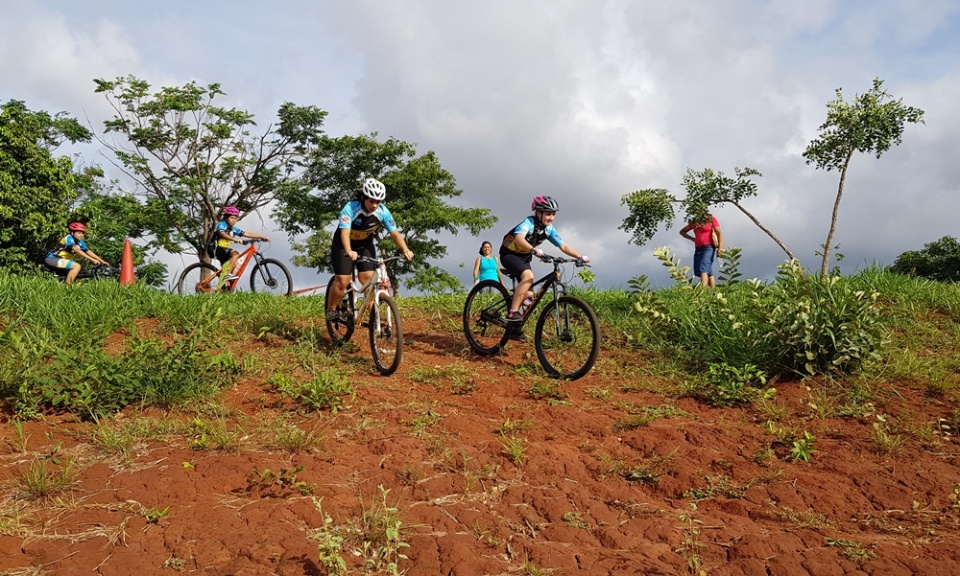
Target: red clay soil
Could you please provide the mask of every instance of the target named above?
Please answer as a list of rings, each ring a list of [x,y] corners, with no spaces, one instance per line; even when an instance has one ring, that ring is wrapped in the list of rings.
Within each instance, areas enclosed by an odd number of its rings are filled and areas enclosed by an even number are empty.
[[[828,403],[845,406],[843,398],[828,399],[820,383],[778,382],[777,411],[754,406],[715,408],[690,398],[677,398],[615,334],[606,338],[597,367],[581,381],[559,382],[539,376],[532,344],[511,344],[503,357],[483,358],[470,354],[451,317],[429,322],[407,320],[403,365],[395,375],[385,378],[372,373],[368,349],[358,344],[341,357],[359,376],[352,380],[356,394],[341,411],[304,414],[266,382],[280,363],[303,362],[286,340],[249,338],[236,356],[248,356],[246,375],[207,408],[172,412],[128,410],[99,426],[60,414],[25,423],[20,434],[11,421],[1,425],[0,574],[98,574],[327,575],[314,535],[324,522],[317,501],[341,535],[379,501],[399,509],[406,558],[397,570],[412,576],[521,574],[895,575],[960,574],[960,445],[946,424],[956,418],[956,398],[932,398],[909,385],[867,384],[871,402],[855,415],[823,417]],[[72,460],[74,483],[56,496],[34,501],[22,494],[21,475],[38,461],[57,471]],[[94,432],[148,424],[181,431],[130,448],[125,458],[92,441]],[[273,438],[283,421],[315,433],[321,441],[307,452],[284,451]],[[222,414],[236,442],[207,442],[193,419],[211,427]],[[815,437],[809,462],[792,458],[789,441],[807,431]],[[361,574],[363,558],[345,552],[349,574]]]

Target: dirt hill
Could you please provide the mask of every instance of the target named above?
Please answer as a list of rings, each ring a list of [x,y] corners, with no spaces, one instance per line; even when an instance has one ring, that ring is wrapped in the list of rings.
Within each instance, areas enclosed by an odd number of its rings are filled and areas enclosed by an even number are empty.
[[[953,431],[956,401],[928,396],[906,383],[859,382],[861,401],[853,403],[831,382],[778,382],[775,403],[719,409],[675,394],[617,335],[606,334],[599,363],[587,377],[570,383],[540,377],[532,344],[512,343],[502,357],[483,358],[470,354],[453,318],[405,321],[407,345],[400,370],[389,378],[374,375],[362,332],[343,354],[325,347],[317,362],[336,359],[362,375],[351,380],[355,394],[339,412],[303,413],[270,382],[279,365],[292,371],[313,361],[280,337],[248,338],[233,350],[247,364],[245,375],[217,401],[187,411],[129,410],[99,425],[56,414],[24,424],[19,432],[11,421],[2,425],[3,502],[0,506],[0,570],[3,574],[110,575],[196,574],[213,575],[328,575],[338,537],[346,548],[368,546],[369,566],[387,574],[392,550],[406,554],[397,571],[422,576],[524,574],[901,575],[960,574],[960,449]],[[24,475],[39,467],[66,475],[73,483],[55,496],[34,500],[23,494]],[[359,574],[364,557],[343,552],[350,574]],[[398,539],[382,540],[383,526],[401,524]],[[807,434],[814,451],[791,443]],[[116,334],[111,345],[122,347],[125,334]],[[123,442],[147,431],[145,441]]]

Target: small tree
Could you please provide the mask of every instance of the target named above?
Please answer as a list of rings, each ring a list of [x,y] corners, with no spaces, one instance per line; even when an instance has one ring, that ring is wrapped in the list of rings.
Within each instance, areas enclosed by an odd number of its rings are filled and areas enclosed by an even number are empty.
[[[855,96],[852,103],[844,101],[841,89],[836,90],[836,99],[827,104],[828,111],[826,120],[819,128],[820,136],[811,142],[803,154],[807,163],[826,170],[839,170],[840,174],[837,194],[834,203],[830,227],[823,249],[821,277],[826,278],[828,270],[831,249],[837,225],[840,204],[851,159],[856,152],[872,152],[878,158],[893,145],[901,143],[905,123],[922,123],[923,110],[902,105],[902,100],[894,100],[883,88],[883,82],[878,78],[873,80],[873,88],[865,94]]]
[[[252,135],[250,128],[256,125],[253,115],[245,111],[214,105],[215,98],[225,95],[218,83],[201,87],[192,82],[180,87],[165,87],[151,94],[148,82],[130,76],[110,81],[97,79],[95,92],[104,94],[116,115],[105,123],[106,132],[123,135],[131,146],[100,140],[115,155],[125,173],[136,182],[136,195],[145,197],[149,224],[148,231],[163,248],[172,253],[182,253],[184,244],[188,245],[201,261],[209,261],[204,249],[212,237],[212,231],[224,205],[235,205],[247,213],[268,205],[283,190],[300,187],[299,168],[321,135],[325,112],[314,106],[300,107],[287,102],[278,109],[279,123],[266,128],[262,135]]]
[[[946,236],[936,241],[926,244],[923,250],[904,252],[896,258],[891,270],[898,273],[938,281],[948,281],[955,282],[960,281],[960,243],[954,237]]]
[[[461,289],[462,285],[457,278],[430,263],[430,259],[439,259],[447,254],[447,247],[436,240],[437,233],[444,231],[457,235],[464,227],[475,236],[498,220],[485,208],[463,208],[448,204],[444,199],[462,195],[452,174],[443,168],[433,151],[418,156],[415,145],[391,138],[381,142],[374,133],[370,135],[322,139],[311,157],[305,180],[317,191],[312,192],[303,187],[286,189],[281,197],[282,201],[275,215],[285,230],[291,235],[308,234],[305,242],[293,244],[299,254],[293,262],[299,265],[330,271],[329,253],[335,221],[345,203],[352,199],[365,177],[374,177],[382,181],[387,189],[386,204],[395,216],[409,247],[418,255],[413,261],[398,263],[390,271],[399,290],[399,277],[407,275],[411,286],[430,291]],[[393,241],[388,237],[383,248],[389,251]]]
[[[743,204],[744,199],[757,195],[757,185],[749,178],[762,175],[752,168],[735,168],[736,178],[727,177],[721,172],[708,169],[697,171],[689,169],[683,179],[686,195],[684,199],[678,199],[667,190],[659,189],[638,190],[621,198],[621,205],[627,205],[629,213],[619,228],[632,234],[631,242],[641,246],[652,238],[662,223],[671,227],[675,218],[674,203],[684,212],[686,221],[704,221],[712,207],[728,203],[738,208],[758,227],[777,243],[790,259],[794,259],[793,253],[774,233],[764,226]]]

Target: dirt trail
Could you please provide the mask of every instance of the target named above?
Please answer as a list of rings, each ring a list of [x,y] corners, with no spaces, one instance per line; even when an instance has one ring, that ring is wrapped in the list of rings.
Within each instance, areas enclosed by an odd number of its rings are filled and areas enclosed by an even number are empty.
[[[283,341],[256,342],[257,376],[245,376],[200,418],[209,426],[225,413],[226,430],[235,431],[237,450],[202,449],[202,433],[131,447],[127,458],[106,455],[89,441],[93,425],[58,416],[25,424],[21,436],[9,422],[1,425],[0,476],[4,481],[0,511],[0,573],[75,575],[103,574],[324,575],[312,533],[324,523],[315,498],[336,526],[345,527],[382,500],[400,510],[407,557],[398,566],[410,576],[528,574],[690,574],[731,575],[960,574],[960,511],[954,498],[960,481],[960,447],[955,436],[938,433],[938,418],[949,419],[956,403],[927,397],[903,384],[899,397],[878,386],[874,413],[897,416],[890,435],[903,441],[902,447],[881,456],[873,425],[877,416],[816,418],[811,407],[811,391],[800,383],[777,383],[782,429],[816,436],[810,462],[791,460],[790,446],[777,444],[758,407],[716,409],[694,401],[663,396],[638,359],[613,338],[606,341],[596,368],[580,381],[560,383],[535,376],[536,357],[531,344],[513,344],[502,358],[472,356],[454,330],[438,336],[436,325],[407,320],[403,366],[390,379],[369,374],[358,378],[348,407],[334,414],[299,415],[262,381],[272,373],[271,363],[288,362]],[[43,504],[17,498],[15,476],[40,458],[55,466],[74,458],[78,475],[74,488]],[[320,438],[313,451],[295,454],[276,447],[276,433],[286,422]],[[125,411],[112,424],[167,421],[188,430],[196,414]],[[369,366],[369,352],[360,346],[346,355],[352,366]],[[353,574],[362,560],[347,556]]]

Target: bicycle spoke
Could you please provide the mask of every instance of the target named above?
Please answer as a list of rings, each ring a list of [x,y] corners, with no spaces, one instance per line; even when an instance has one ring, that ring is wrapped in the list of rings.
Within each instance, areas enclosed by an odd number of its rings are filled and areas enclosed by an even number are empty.
[[[538,319],[535,335],[535,345],[539,360],[544,368],[551,376],[572,379],[580,378],[591,369],[596,360],[599,349],[599,326],[595,315],[591,308],[583,301],[572,297],[560,297],[556,303],[549,304]]]
[[[488,280],[477,284],[468,295],[463,312],[463,329],[468,342],[472,349],[479,354],[488,355],[493,354],[500,350],[507,340],[507,325],[505,319],[509,301],[506,289],[498,282]]]

